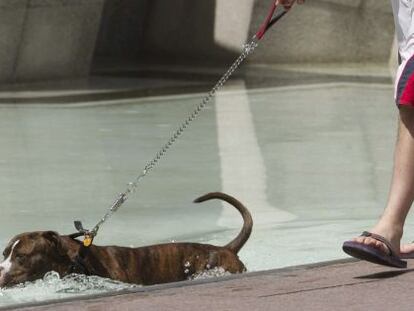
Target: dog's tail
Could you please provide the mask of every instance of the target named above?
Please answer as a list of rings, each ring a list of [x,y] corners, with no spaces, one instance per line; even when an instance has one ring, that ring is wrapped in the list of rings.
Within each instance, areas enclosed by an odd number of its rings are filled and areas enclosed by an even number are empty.
[[[213,192],[202,196],[194,200],[195,203],[198,203],[213,199],[220,199],[232,205],[239,211],[242,216],[244,223],[242,229],[235,239],[228,243],[225,247],[229,249],[235,253],[238,253],[250,236],[252,230],[253,222],[251,215],[247,208],[243,204],[233,197],[223,193],[219,192]]]

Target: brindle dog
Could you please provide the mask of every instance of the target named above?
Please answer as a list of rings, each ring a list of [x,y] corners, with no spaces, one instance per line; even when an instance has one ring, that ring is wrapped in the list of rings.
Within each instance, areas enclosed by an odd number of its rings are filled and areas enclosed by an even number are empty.
[[[50,231],[24,233],[16,236],[10,241],[3,254],[5,259],[0,265],[0,287],[12,286],[16,284],[41,278],[49,271],[56,271],[62,277],[71,273],[78,273],[99,276],[125,282],[145,285],[165,283],[189,279],[193,275],[218,266],[231,273],[240,273],[246,270],[245,266],[236,255],[250,237],[253,222],[249,212],[244,205],[234,198],[223,193],[216,192],[207,194],[195,200],[197,203],[212,199],[221,199],[231,204],[241,213],[244,223],[241,231],[236,238],[226,245],[222,246],[194,243],[171,243],[134,248],[114,246],[100,246],[92,245],[86,249],[81,242],[71,236],[63,235]]]

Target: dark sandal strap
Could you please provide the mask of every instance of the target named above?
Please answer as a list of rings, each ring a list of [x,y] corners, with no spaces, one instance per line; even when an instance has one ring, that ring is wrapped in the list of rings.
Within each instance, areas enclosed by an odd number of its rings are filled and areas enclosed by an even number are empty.
[[[370,237],[385,244],[389,250],[391,256],[398,257],[397,253],[394,249],[390,242],[383,237],[377,234],[372,233],[367,231],[365,231],[360,235],[366,237]]]

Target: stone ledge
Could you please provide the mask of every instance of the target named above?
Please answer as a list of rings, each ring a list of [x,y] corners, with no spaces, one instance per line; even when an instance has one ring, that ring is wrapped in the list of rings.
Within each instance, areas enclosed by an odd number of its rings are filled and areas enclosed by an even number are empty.
[[[104,0],[38,0],[34,1],[26,0],[4,0],[0,8],[0,82],[15,82],[87,76],[89,73],[96,40],[100,24],[101,13]]]

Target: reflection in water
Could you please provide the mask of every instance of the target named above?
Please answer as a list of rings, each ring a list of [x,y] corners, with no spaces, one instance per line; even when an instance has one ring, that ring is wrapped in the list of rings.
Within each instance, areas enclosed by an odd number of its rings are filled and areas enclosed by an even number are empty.
[[[239,90],[235,93],[226,94],[220,93],[216,95],[216,109],[217,129],[221,171],[222,191],[236,197],[248,207],[254,220],[255,225],[269,225],[291,221],[297,217],[293,214],[270,205],[267,198],[267,182],[266,169],[261,149],[259,146],[250,106],[249,98],[243,81],[238,83]],[[224,206],[218,224],[222,226],[234,228],[240,226],[240,220],[234,216],[234,212]]]

